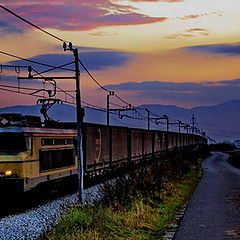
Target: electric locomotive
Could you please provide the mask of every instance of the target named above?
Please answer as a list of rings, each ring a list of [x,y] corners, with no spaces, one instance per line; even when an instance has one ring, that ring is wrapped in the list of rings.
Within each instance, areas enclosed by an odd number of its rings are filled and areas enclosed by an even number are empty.
[[[34,188],[41,183],[62,178],[76,174],[76,157],[74,143],[74,139],[76,136],[76,130],[72,129],[68,129],[46,128],[42,127],[41,121],[40,117],[32,116],[26,116],[19,114],[0,114],[0,188],[15,189],[21,192],[24,192]]]

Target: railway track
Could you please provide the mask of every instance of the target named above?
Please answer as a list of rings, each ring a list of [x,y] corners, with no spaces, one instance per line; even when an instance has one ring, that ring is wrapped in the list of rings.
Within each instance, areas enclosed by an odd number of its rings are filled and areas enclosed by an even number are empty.
[[[59,198],[44,204],[38,206],[21,213],[2,218],[0,221],[0,240],[32,240],[36,239],[56,225],[61,217],[66,211],[68,205],[77,202],[77,194],[73,194],[63,197]]]
[[[33,206],[26,208],[27,203],[25,203],[25,207],[17,208],[10,215],[0,216],[0,240],[35,240],[45,233],[52,229],[59,221],[63,215],[67,210],[69,205],[76,203],[78,200],[76,192],[68,195],[62,196],[57,198],[55,194],[55,199],[49,199],[46,203],[46,198],[44,203],[39,201],[34,203],[35,206]],[[85,190],[84,192],[86,197],[85,200],[88,202],[93,201],[91,200],[96,199],[99,185],[96,185]],[[53,196],[50,197],[53,198]]]

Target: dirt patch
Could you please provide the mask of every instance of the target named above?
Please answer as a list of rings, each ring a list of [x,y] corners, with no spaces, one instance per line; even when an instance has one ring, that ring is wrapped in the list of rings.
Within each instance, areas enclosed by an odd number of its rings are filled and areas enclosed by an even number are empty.
[[[235,194],[231,196],[226,199],[231,202],[232,209],[233,208],[239,210],[240,210],[240,194]]]
[[[239,237],[240,235],[240,230],[228,230],[230,231],[226,231],[227,235],[235,237]]]

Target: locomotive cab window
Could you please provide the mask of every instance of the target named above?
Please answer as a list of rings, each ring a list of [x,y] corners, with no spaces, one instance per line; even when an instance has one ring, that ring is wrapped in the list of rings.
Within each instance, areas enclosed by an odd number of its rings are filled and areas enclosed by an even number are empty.
[[[50,150],[41,149],[39,154],[40,162],[40,172],[42,172],[56,169],[75,165],[75,149],[48,149]]]
[[[0,133],[0,153],[17,153],[25,151],[27,151],[27,148],[26,139],[23,133]]]

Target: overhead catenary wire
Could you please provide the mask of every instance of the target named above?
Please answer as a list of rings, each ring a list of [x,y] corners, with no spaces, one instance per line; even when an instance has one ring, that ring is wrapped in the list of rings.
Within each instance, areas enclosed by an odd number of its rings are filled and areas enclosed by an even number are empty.
[[[12,88],[13,89],[17,89],[20,87],[7,85],[3,84],[0,84],[0,87]],[[21,86],[20,88],[24,90],[34,91],[38,90],[38,88],[34,88],[24,87]]]
[[[36,25],[22,17],[17,14],[11,10],[7,8],[2,5],[0,5],[1,8],[12,15],[16,17],[22,21],[23,21],[28,24],[37,29],[50,36],[62,42],[68,42],[70,41],[62,40],[64,39],[58,37]]]
[[[0,64],[0,68],[4,68],[2,67],[7,68],[17,68],[15,67],[23,68],[27,68],[30,66],[18,65],[12,65]]]
[[[96,79],[97,78],[94,78],[92,74],[89,72],[87,68],[80,59],[79,57],[78,59],[80,64],[90,77],[100,88],[107,92],[109,92],[111,91],[101,85]]]
[[[35,88],[23,87],[21,85],[20,89],[32,91],[36,91],[40,89],[39,88]],[[20,87],[8,85],[2,84],[0,84],[0,87],[4,87],[9,88],[17,89]],[[64,90],[64,94],[66,92],[67,94],[68,90]],[[56,91],[58,92],[62,92],[62,90],[58,90],[60,91]]]
[[[28,92],[18,91],[14,89],[18,89],[18,87],[14,86],[4,85],[0,84],[0,89],[1,91],[5,91],[9,92],[16,93],[24,95],[30,95],[34,97],[42,97],[44,96],[39,95],[37,94],[32,95],[32,94]],[[104,112],[108,111],[104,108],[90,103],[89,103],[85,101],[82,101],[84,107],[95,110],[103,112]],[[39,89],[31,88],[21,87],[20,91],[21,90],[23,90],[34,91]],[[62,102],[67,103],[73,105],[75,105],[75,102],[68,101],[66,100],[62,100]],[[114,115],[118,115],[118,113],[111,113]],[[132,118],[134,119],[136,119],[137,118]],[[48,97],[44,97],[45,98],[47,98]],[[131,118],[133,117],[129,117]]]
[[[19,59],[24,61],[29,62],[40,65],[47,67],[54,68],[56,68],[56,66],[51,65],[43,63],[33,60],[28,59],[18,56],[15,55],[10,53],[5,52],[0,50],[0,54],[6,55],[11,57]],[[74,72],[74,70],[60,67],[57,68],[67,71],[71,71]]]
[[[57,86],[55,87],[58,89],[68,96],[72,97],[75,101],[76,97],[70,94],[61,88]],[[41,74],[43,73],[40,73],[34,69],[32,70],[38,75],[39,75],[44,78],[45,77]],[[52,85],[54,84],[52,82],[48,82]]]
[[[29,62],[40,65],[47,67],[50,67],[51,69],[44,71],[40,73],[36,71],[35,70],[36,74],[33,76],[39,75],[43,73],[45,73],[56,69],[60,69],[70,71],[75,71],[71,69],[62,68],[65,66],[72,64],[73,62],[68,63],[58,66],[54,66],[47,64],[32,60],[28,59],[12,54],[2,51],[0,51],[0,53],[11,57],[19,59],[24,61]],[[102,89],[108,92],[110,92],[111,91],[101,85],[92,75],[88,70],[81,60],[79,58],[79,62],[84,69],[87,73],[98,86]],[[115,95],[119,100],[128,105],[130,105],[128,102],[124,100],[119,96],[115,94]],[[65,92],[67,94],[73,98],[75,97],[69,94]],[[143,115],[139,113],[143,117],[144,117]],[[63,92],[65,91],[63,90],[62,90]]]
[[[103,108],[89,103],[85,101],[83,101],[81,102],[87,106],[85,107],[91,107],[91,108],[105,111],[107,110]],[[74,100],[76,99],[76,97],[70,94],[65,90],[57,86],[55,87],[61,92],[69,96]],[[19,87],[7,85],[0,84],[0,87],[10,88],[15,89],[19,89]],[[40,90],[39,89],[35,88],[30,88],[22,87],[21,85],[20,89],[32,91]],[[32,70],[38,75],[42,76],[44,79],[44,76],[40,73],[34,69]],[[24,92],[15,91],[11,90],[11,92],[21,93],[21,94]],[[39,95],[34,95],[27,93],[25,93],[34,96],[39,97]],[[71,103],[71,102],[64,100],[63,102]],[[1,90],[5,90],[8,91],[8,89],[5,89],[1,88]],[[52,82],[48,82],[52,85],[54,84]]]
[[[4,85],[0,85],[0,89],[1,91],[5,91],[14,93],[18,93],[23,95],[27,95],[35,97],[42,97],[44,96],[40,96],[42,95],[35,94],[33,95],[27,92],[20,91],[20,92],[13,89],[19,88],[17,87]],[[100,107],[89,103],[84,101],[82,101],[85,105],[85,107],[93,109],[102,111],[106,111],[106,109]],[[75,103],[69,101],[63,100],[62,101],[62,102],[70,104],[75,105]],[[37,89],[31,88],[22,88],[21,86],[21,89],[26,90],[35,90]],[[11,89],[6,89],[8,88],[13,88]],[[48,98],[46,97],[44,97],[44,98]]]
[[[100,84],[94,76],[93,78],[93,76],[89,71],[82,61],[81,62],[80,58],[78,58],[80,64],[90,77],[100,88],[109,93],[112,91],[108,89]],[[140,115],[144,118],[146,117],[144,116],[140,113],[130,104],[126,101],[116,94],[112,95],[114,96],[122,102],[126,104],[128,106],[132,106],[134,110],[140,114],[138,115]],[[119,105],[118,105],[118,106],[123,107]],[[114,105],[113,103],[112,105]],[[117,106],[117,104],[115,105]]]
[[[32,60],[26,59],[9,53],[3,52],[5,51],[0,51],[0,53],[9,56],[29,62],[47,67],[48,67],[52,68],[47,70],[40,72],[42,73],[36,73],[34,76],[44,73],[52,71],[56,69],[68,70],[69,71],[73,71],[75,70],[63,68],[63,67],[71,64],[74,62],[64,64],[59,66],[53,66],[48,64],[42,63]],[[41,28],[27,20],[15,13],[9,9],[1,5],[0,6],[0,7],[9,13],[23,21],[28,24],[32,26],[54,38],[61,41],[62,42],[68,42],[56,36]],[[107,88],[102,86],[92,75],[85,66],[82,61],[78,58],[80,64],[91,78],[100,88],[108,92],[111,92]],[[130,106],[133,106],[116,94],[113,95],[122,102]],[[62,89],[58,87],[62,92],[71,97],[74,99],[76,98]],[[140,112],[138,112],[136,108],[132,108],[144,119],[146,119],[145,115],[144,117]],[[152,114],[159,117],[159,115],[157,115],[151,112],[151,114]],[[134,118],[135,119],[134,117],[129,116],[130,118]],[[12,66],[15,67],[15,68],[20,66]],[[22,67],[26,67],[28,66],[24,66]],[[19,90],[19,87],[15,87],[18,88]],[[114,105],[113,103],[110,104]],[[27,89],[26,87],[25,90]]]
[[[39,73],[37,73],[31,76],[34,76],[49,72],[57,69],[63,69],[61,68],[74,63],[74,61],[72,61],[72,62],[64,64],[54,67],[53,67],[50,69],[43,71]],[[73,69],[72,71],[74,71]]]

